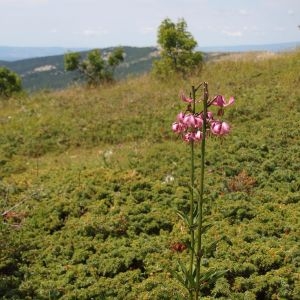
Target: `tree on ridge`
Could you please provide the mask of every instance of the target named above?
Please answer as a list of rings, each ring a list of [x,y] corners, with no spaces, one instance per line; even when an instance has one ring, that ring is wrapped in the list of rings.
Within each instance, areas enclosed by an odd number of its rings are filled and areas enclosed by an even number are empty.
[[[95,49],[90,51],[85,59],[81,59],[81,54],[77,52],[73,52],[65,54],[64,59],[64,63],[66,71],[73,71],[78,70],[80,74],[84,77],[87,82],[88,86],[98,86],[104,82],[108,82],[113,81],[115,68],[124,60],[124,50],[119,47],[110,53],[106,58],[102,56],[99,49]]]
[[[200,52],[194,51],[197,44],[191,33],[187,29],[187,24],[185,20],[181,19],[176,23],[172,22],[169,18],[165,18],[159,27],[157,40],[160,47],[160,53],[161,59],[154,62],[153,73],[161,77],[165,77],[173,73],[177,74],[180,73],[184,75],[190,73],[191,73],[201,66],[202,62],[202,56]]]

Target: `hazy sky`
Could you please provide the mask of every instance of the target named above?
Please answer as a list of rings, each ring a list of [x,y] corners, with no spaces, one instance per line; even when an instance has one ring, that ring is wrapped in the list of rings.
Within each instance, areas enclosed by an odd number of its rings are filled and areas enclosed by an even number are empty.
[[[264,44],[295,41],[300,41],[300,0],[0,0],[0,46],[48,46],[75,47],[102,47],[123,45],[136,46],[156,46],[157,29],[162,20],[168,17],[175,21],[183,17],[188,25],[188,29],[196,39],[199,46],[223,46],[247,44]]]

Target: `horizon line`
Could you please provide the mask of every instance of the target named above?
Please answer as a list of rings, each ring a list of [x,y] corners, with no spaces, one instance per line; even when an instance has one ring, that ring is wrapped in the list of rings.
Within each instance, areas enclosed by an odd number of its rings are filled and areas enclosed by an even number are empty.
[[[125,47],[145,48],[152,47],[158,47],[158,45],[146,45],[142,46],[130,45],[125,45],[105,46],[26,46],[4,45],[0,45],[1,48],[61,48],[66,49],[70,48],[77,49],[87,49],[104,48]],[[199,46],[198,44],[197,48],[207,48],[232,47],[253,46],[264,46],[273,45],[288,44],[297,43],[295,44],[300,44],[300,40],[293,40],[295,41],[281,42],[260,43],[248,43],[242,44],[244,43],[237,44],[227,45],[229,44],[219,45],[209,45]]]

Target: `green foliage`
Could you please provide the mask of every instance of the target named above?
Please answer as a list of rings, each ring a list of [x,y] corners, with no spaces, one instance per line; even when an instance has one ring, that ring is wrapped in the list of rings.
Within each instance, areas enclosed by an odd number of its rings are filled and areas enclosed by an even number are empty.
[[[77,70],[84,76],[87,81],[88,85],[93,86],[99,85],[104,82],[112,81],[115,68],[124,60],[124,50],[121,48],[116,48],[113,52],[109,54],[107,61],[101,56],[100,50],[96,49],[89,52],[86,59],[82,60],[79,53],[67,53],[64,58],[65,66],[66,71],[73,71]]]
[[[64,56],[64,60],[65,68],[69,71],[73,71],[79,68],[80,57],[80,53],[73,52],[75,53],[69,53]]]
[[[109,56],[108,61],[109,66],[113,67],[114,68],[119,65],[119,63],[123,61],[124,59],[124,50],[121,48],[116,48],[112,54],[112,55]]]
[[[187,24],[183,18],[176,23],[173,23],[169,18],[163,20],[158,31],[158,43],[161,48],[161,59],[154,62],[153,73],[160,77],[165,77],[174,74],[182,73],[182,75],[191,74],[194,70],[198,69],[202,62],[202,57],[201,53],[194,50],[197,44],[191,33],[187,31]]]
[[[20,92],[22,90],[21,79],[18,75],[7,68],[5,67],[0,67],[0,98],[3,97],[8,97],[12,96],[12,94],[16,92]]]
[[[177,90],[199,81],[199,77],[190,77],[188,83],[182,79],[159,82],[148,76],[126,80],[116,85],[87,90],[79,87],[59,92],[38,93],[1,103],[0,120],[0,299],[7,299],[177,299],[187,299],[187,293],[171,275],[171,270],[176,270],[178,258],[184,265],[188,265],[188,229],[175,210],[188,211],[190,166],[186,144],[179,142],[170,130],[174,114],[181,106]],[[228,270],[224,277],[217,279],[216,284],[204,285],[201,290],[204,299],[297,299],[300,291],[299,280],[300,253],[299,248],[299,207],[300,203],[299,156],[300,117],[299,72],[300,53],[296,52],[262,60],[251,57],[245,60],[213,62],[203,67],[203,77],[210,82],[211,95],[223,90],[227,98],[232,93],[236,99],[235,106],[226,112],[226,118],[232,125],[232,134],[221,141],[212,139],[207,142],[205,199],[204,210],[211,227],[207,227],[204,236],[205,253],[202,267],[204,271]]]

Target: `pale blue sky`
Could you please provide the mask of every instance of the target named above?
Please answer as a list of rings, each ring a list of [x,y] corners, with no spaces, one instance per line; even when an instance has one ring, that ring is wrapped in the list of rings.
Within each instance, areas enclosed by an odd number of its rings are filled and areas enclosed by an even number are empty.
[[[123,45],[136,46],[156,46],[157,29],[162,20],[168,17],[175,21],[183,17],[188,25],[188,29],[201,47],[210,46],[226,46],[248,44],[264,44],[285,42],[300,41],[300,0],[0,0],[0,46],[42,46],[81,47],[103,47]]]

